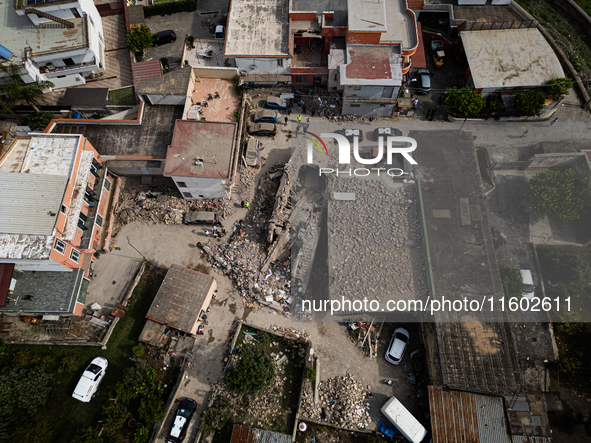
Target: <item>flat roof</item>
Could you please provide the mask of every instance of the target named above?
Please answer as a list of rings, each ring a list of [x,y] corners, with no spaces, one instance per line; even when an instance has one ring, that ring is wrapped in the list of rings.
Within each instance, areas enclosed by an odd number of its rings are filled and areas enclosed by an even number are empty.
[[[55,23],[44,24],[37,29],[26,15],[17,15],[13,1],[5,1],[0,6],[0,40],[1,44],[12,52],[17,59],[10,59],[14,63],[21,60],[24,55],[24,49],[30,47],[34,52],[61,51],[67,48],[74,50],[88,45],[86,37],[87,25],[85,17],[66,19],[74,24],[74,28],[68,28]],[[65,18],[58,9],[50,14]]]
[[[380,43],[387,43],[400,42],[403,49],[409,49],[414,48],[417,44],[417,27],[416,16],[410,12],[406,10],[407,6],[406,0],[391,0],[386,2],[386,32],[382,33],[380,37]]]
[[[512,443],[509,435],[502,397],[483,395],[468,392],[456,391],[433,386],[429,386],[428,389],[433,443],[462,442],[471,443],[481,442]]]
[[[145,318],[168,325],[173,328],[187,332],[191,331],[198,320],[206,297],[215,281],[213,277],[173,264],[169,269]]]
[[[327,20],[324,22],[324,26],[338,27],[346,27],[347,23],[348,11],[347,0],[291,0],[291,8],[290,12],[316,12],[318,16],[324,12],[334,12],[334,18],[331,20]]]
[[[67,88],[62,101],[62,105],[76,107],[106,107],[109,103],[107,98],[109,89],[107,88]]]
[[[561,64],[551,47],[537,28],[528,28],[524,29],[508,29],[489,31],[469,31],[460,33],[475,89],[496,88],[533,87],[545,85],[548,80],[558,77],[565,77]]]
[[[172,138],[175,121],[182,118],[184,106],[167,106],[163,105],[153,106],[145,105],[142,122],[138,124],[133,122],[123,123],[110,122],[106,123],[96,123],[99,121],[83,122],[77,122],[72,120],[60,121],[52,128],[52,133],[63,134],[81,134],[89,141],[99,154],[106,156],[146,156],[165,157]]]
[[[378,32],[382,33],[387,31],[386,20],[386,0],[348,0],[347,4],[348,14],[348,30],[354,32]],[[388,0],[391,1],[399,1],[397,0]]]
[[[230,10],[227,23],[226,43],[224,57],[272,56],[290,57],[289,45],[289,0],[258,0],[254,2],[249,0],[232,0],[230,4]]]
[[[165,176],[186,177],[197,177],[219,179],[226,179],[230,178],[230,171],[237,123],[177,120],[174,130],[173,140],[167,152],[164,174]],[[198,158],[202,159],[202,165],[194,165]]]
[[[84,276],[84,272],[81,268],[66,272],[51,272],[14,271],[13,276],[17,281],[13,294],[9,295],[5,305],[0,308],[0,313],[7,312],[38,313],[53,313],[64,314],[73,313]]]
[[[202,108],[199,115],[211,122],[224,122],[233,123],[237,121],[234,112],[239,106],[240,97],[236,93],[232,79],[209,78],[200,77],[199,81],[195,81],[191,97],[193,103],[207,102],[207,107]],[[208,94],[215,95],[216,91],[220,97],[212,100],[208,100]],[[288,75],[289,81],[291,81],[291,77]],[[188,118],[185,114],[184,118]]]
[[[417,140],[417,148],[413,155],[418,164],[415,168],[416,176],[420,179],[425,218],[427,229],[435,296],[453,300],[466,298],[503,297],[503,290],[482,191],[480,174],[472,132],[444,131],[411,131],[408,136]],[[479,323],[467,311],[434,316],[442,380],[443,384],[451,388],[498,393],[513,392],[519,384],[520,373],[516,359],[513,334],[505,315],[499,312],[478,314]]]
[[[385,85],[400,86],[402,83],[402,72],[400,56],[395,53],[395,48],[390,46],[354,45],[348,45],[346,51],[347,59],[347,63],[340,66],[341,85]]]

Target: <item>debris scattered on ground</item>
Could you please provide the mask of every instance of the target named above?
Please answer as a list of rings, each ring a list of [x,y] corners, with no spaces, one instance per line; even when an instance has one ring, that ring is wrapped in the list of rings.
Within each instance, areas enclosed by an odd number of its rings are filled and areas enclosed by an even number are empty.
[[[319,404],[314,404],[314,396],[311,384],[307,382],[303,392],[301,407],[301,417],[315,421],[329,423],[346,429],[357,430],[365,429],[371,422],[369,411],[368,395],[363,384],[354,379],[355,378],[349,372],[345,376],[332,378],[319,383]]]

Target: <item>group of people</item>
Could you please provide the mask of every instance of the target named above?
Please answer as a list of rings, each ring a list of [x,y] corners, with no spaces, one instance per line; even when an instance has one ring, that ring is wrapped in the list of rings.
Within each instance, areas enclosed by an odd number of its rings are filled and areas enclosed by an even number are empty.
[[[216,221],[213,226],[212,229],[212,234],[213,238],[224,237],[226,234],[226,232],[221,223],[222,222]],[[206,229],[205,233],[206,237],[210,235],[210,231]],[[221,225],[220,226],[220,229],[218,229],[217,224]]]

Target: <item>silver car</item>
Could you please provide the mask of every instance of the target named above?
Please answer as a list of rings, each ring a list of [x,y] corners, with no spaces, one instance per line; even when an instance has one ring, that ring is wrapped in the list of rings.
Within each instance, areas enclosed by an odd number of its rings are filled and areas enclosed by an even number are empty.
[[[402,328],[397,328],[394,332],[389,346],[386,352],[385,357],[386,361],[394,365],[398,365],[402,359],[406,348],[410,338],[409,333],[406,329]]]

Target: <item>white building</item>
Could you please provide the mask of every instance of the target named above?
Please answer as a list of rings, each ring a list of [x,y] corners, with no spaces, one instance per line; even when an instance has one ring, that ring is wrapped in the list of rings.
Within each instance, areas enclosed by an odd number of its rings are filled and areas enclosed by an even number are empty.
[[[4,2],[0,7],[0,60],[4,63],[22,66],[21,77],[27,83],[46,80],[51,82],[58,88],[82,85],[89,76],[105,72],[105,46],[101,18],[92,0],[60,1],[16,0]]]
[[[176,120],[172,143],[168,148],[165,165],[164,176],[171,177],[185,199],[204,199],[229,198],[232,185],[232,181],[238,161],[237,123],[200,121]]]

